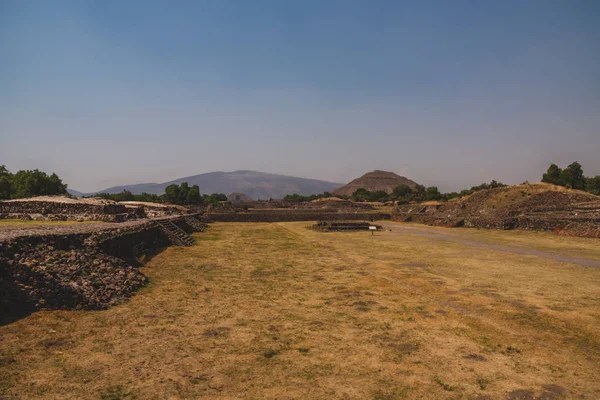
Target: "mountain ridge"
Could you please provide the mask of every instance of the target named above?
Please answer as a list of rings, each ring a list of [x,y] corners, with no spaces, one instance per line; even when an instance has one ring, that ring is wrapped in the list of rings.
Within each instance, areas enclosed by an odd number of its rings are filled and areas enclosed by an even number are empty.
[[[201,193],[222,193],[226,194],[235,193],[243,193],[251,198],[264,200],[272,198],[279,199],[288,194],[312,195],[331,191],[345,184],[306,178],[248,170],[237,170],[232,172],[217,171],[184,177],[161,183],[148,183],[114,186],[96,192],[84,193],[69,188],[70,193],[81,196],[89,196],[101,193],[119,193],[126,189],[135,194],[140,194],[144,192],[154,194],[163,194],[165,187],[171,184],[179,184],[186,181],[190,185],[199,185]]]

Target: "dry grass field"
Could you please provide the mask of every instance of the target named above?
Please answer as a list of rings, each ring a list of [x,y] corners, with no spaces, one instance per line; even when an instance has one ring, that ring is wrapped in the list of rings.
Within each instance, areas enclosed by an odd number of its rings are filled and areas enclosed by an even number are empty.
[[[129,301],[105,311],[42,311],[0,328],[0,397],[8,399],[239,399],[600,399],[600,268],[552,259],[557,254],[600,260],[599,240],[555,236],[547,233],[431,228],[431,232],[458,236],[464,243],[411,233],[430,228],[409,226],[405,231],[324,233],[305,229],[305,223],[241,224],[213,224],[206,233],[195,234],[196,244],[190,248],[171,247],[141,268],[151,282]],[[536,249],[539,255],[529,255],[469,244],[473,242]]]

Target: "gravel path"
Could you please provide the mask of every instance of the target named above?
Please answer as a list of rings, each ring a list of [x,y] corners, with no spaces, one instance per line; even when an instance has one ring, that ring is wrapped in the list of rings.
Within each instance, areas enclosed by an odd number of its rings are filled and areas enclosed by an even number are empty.
[[[535,249],[512,246],[491,244],[485,243],[463,238],[458,232],[442,232],[438,229],[429,228],[428,226],[418,227],[410,226],[392,223],[388,225],[392,232],[407,235],[426,237],[438,240],[443,240],[473,246],[486,248],[494,250],[524,255],[531,255],[548,259],[560,262],[572,263],[587,267],[600,267],[600,261],[598,260],[559,254]]]

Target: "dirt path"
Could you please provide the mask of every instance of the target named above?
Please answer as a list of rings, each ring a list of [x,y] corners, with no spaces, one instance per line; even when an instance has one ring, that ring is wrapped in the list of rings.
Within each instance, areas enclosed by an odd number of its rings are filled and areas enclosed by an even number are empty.
[[[403,225],[397,223],[393,223],[388,225],[391,231],[399,234],[425,237],[437,240],[442,240],[472,246],[485,248],[493,250],[513,253],[523,255],[530,255],[553,260],[560,262],[572,263],[587,267],[595,267],[600,268],[600,261],[592,259],[559,254],[544,251],[535,249],[512,246],[491,244],[464,238],[457,232],[442,232],[438,229],[425,226],[418,227]]]

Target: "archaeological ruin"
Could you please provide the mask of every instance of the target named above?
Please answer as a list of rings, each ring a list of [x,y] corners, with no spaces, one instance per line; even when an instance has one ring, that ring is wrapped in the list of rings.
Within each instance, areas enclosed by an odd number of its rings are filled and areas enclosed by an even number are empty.
[[[102,199],[72,199],[61,197],[45,197],[0,202],[0,214],[3,219],[13,219],[45,221],[98,221],[78,224],[74,222],[61,225],[36,223],[11,225],[0,230],[0,307],[3,324],[39,309],[104,309],[130,296],[146,283],[148,279],[137,269],[150,257],[171,245],[188,246],[194,243],[191,233],[204,231],[207,226],[202,215],[198,213],[186,213],[183,208],[173,207],[160,217],[148,218],[143,207],[136,206],[135,212],[128,212],[132,205],[125,205]]]

